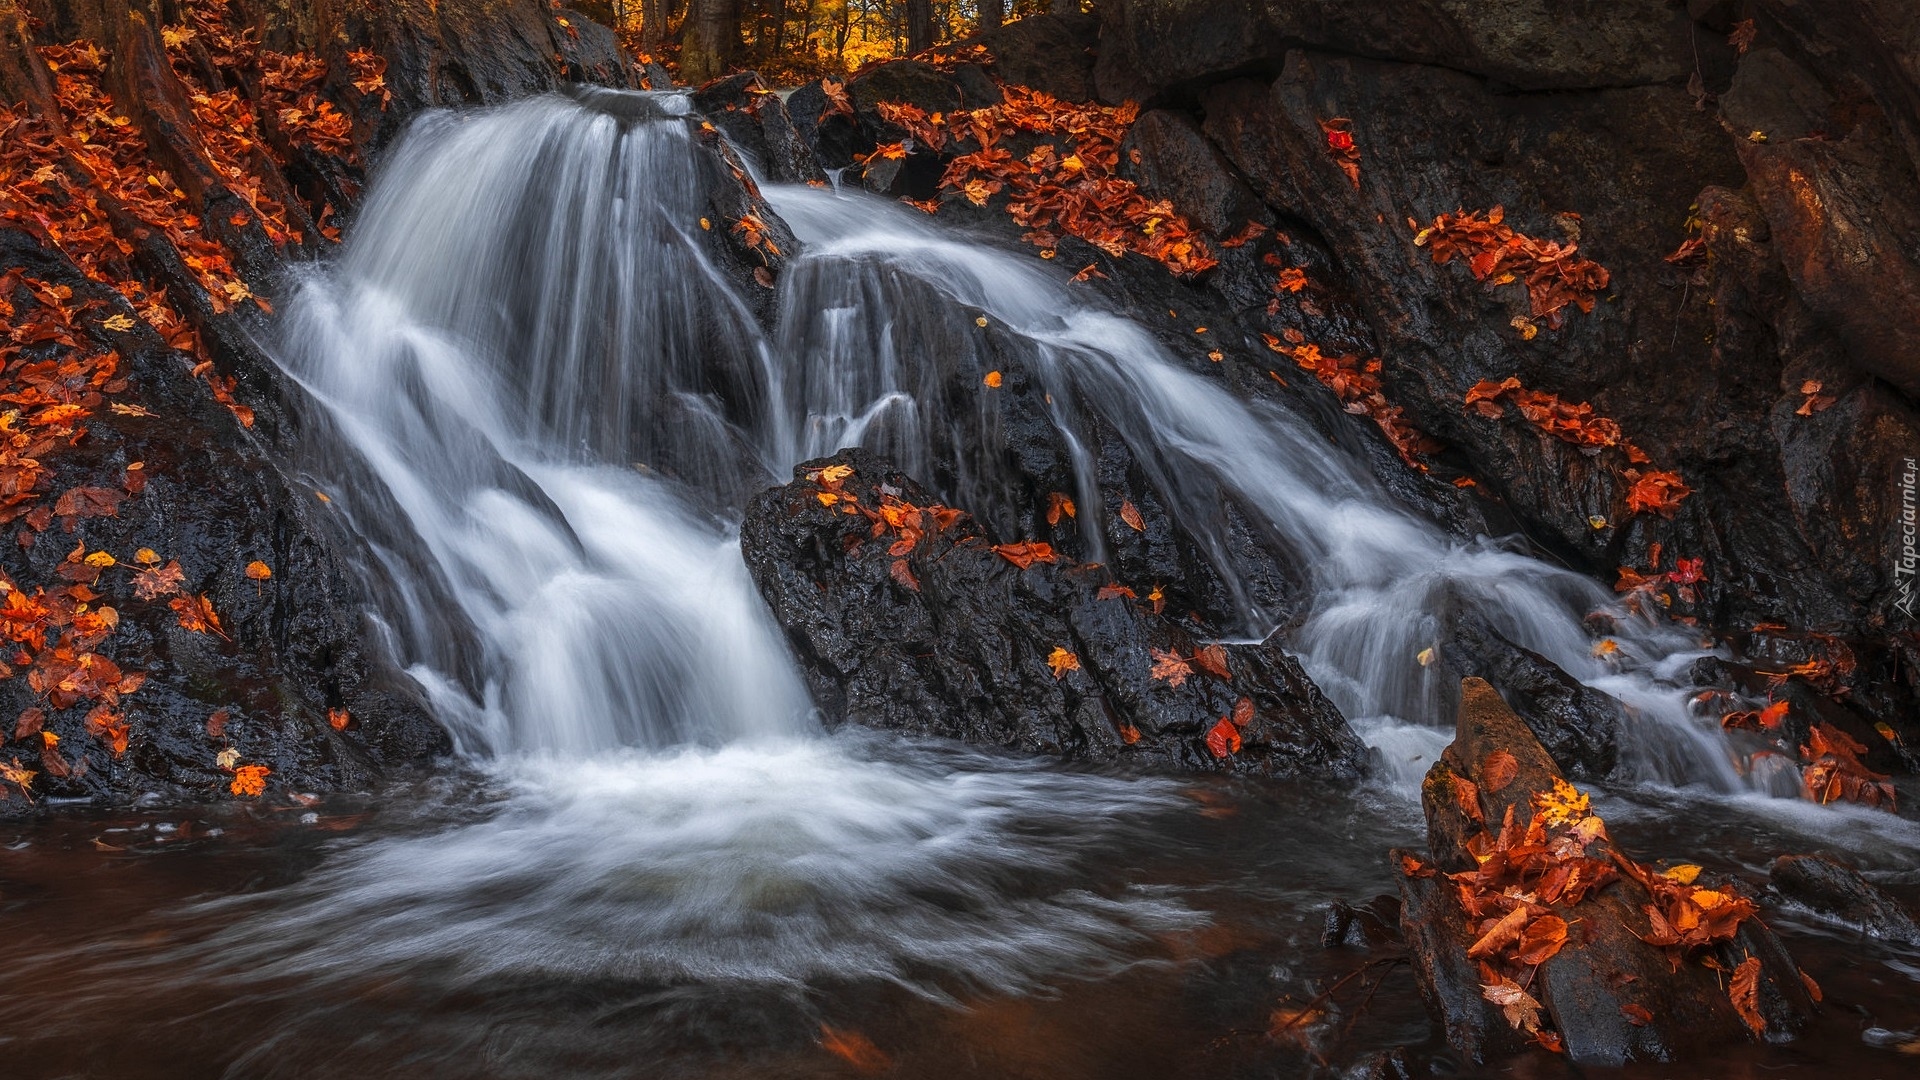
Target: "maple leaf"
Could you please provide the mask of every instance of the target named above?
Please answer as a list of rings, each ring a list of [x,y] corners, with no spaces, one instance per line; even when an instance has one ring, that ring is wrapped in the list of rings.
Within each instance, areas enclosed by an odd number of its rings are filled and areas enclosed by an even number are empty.
[[[1179,688],[1193,672],[1191,665],[1175,651],[1149,648],[1153,663],[1150,674],[1153,679],[1167,681],[1172,688]]]
[[[874,1074],[891,1068],[893,1063],[890,1057],[878,1049],[872,1041],[862,1034],[849,1030],[837,1029],[822,1023],[820,1043],[824,1049],[845,1061],[857,1071],[864,1074]]]
[[[846,91],[844,83],[829,79],[822,79],[821,85],[825,98],[825,104],[816,122],[822,122],[834,116],[846,116],[851,117],[855,115],[854,107]]]
[[[230,791],[234,796],[257,797],[264,793],[266,779],[273,771],[264,765],[244,765],[237,768],[234,776],[230,783]]]
[[[22,767],[17,756],[12,759],[10,764],[0,763],[0,781],[15,785],[22,796],[31,804],[32,800],[30,788],[37,772]]]
[[[169,560],[164,567],[150,565],[134,574],[133,583],[135,594],[140,600],[152,600],[164,595],[172,595],[181,591],[184,581],[184,573],[177,560]]]
[[[1653,512],[1669,518],[1673,516],[1679,504],[1691,491],[1679,474],[1672,472],[1648,471],[1642,475],[1633,469],[1624,474],[1632,483],[1627,496],[1627,503],[1630,513]]]
[[[1569,825],[1590,815],[1590,798],[1562,778],[1555,777],[1552,791],[1534,793],[1531,802],[1548,825]]]
[[[1206,746],[1216,759],[1223,759],[1241,750],[1242,744],[1241,735],[1230,719],[1223,717],[1209,729],[1205,737]]]
[[[1058,559],[1050,544],[1036,541],[1029,541],[1016,544],[994,545],[991,550],[1023,571],[1037,562],[1056,563]]]
[[[1080,669],[1080,662],[1076,655],[1062,647],[1055,647],[1048,656],[1046,661],[1056,680],[1062,678],[1067,672]]]
[[[1231,680],[1231,675],[1226,651],[1224,647],[1216,643],[1197,650],[1192,658],[1201,668],[1223,680]]]
[[[1738,1014],[1755,1036],[1764,1037],[1767,1025],[1759,1007],[1759,981],[1762,966],[1759,957],[1750,956],[1737,966],[1729,985],[1729,996]]]

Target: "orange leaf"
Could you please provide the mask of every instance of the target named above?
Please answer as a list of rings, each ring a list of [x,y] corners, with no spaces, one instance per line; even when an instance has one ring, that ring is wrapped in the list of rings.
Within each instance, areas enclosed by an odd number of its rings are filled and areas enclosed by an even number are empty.
[[[1131,588],[1115,583],[1108,583],[1100,587],[1096,594],[1096,599],[1103,600],[1117,598],[1132,599],[1136,598],[1136,593]]]
[[[261,765],[245,765],[238,768],[230,784],[230,792],[237,796],[256,797],[264,793],[266,777],[271,774],[272,769]]]
[[[1207,733],[1205,739],[1209,751],[1217,758],[1223,759],[1242,750],[1242,741],[1238,730],[1229,719],[1222,717]]]
[[[1137,532],[1144,532],[1144,522],[1139,511],[1131,501],[1123,499],[1119,514],[1121,520]]]
[[[343,730],[351,723],[351,716],[348,710],[343,709],[329,709],[327,714],[329,723],[332,729],[338,731]]]
[[[1049,503],[1046,515],[1047,522],[1051,526],[1057,526],[1063,514],[1069,518],[1077,518],[1077,509],[1072,499],[1063,493],[1053,491],[1049,496]]]
[[[909,590],[916,592],[920,591],[920,584],[907,562],[904,558],[895,558],[890,565],[889,573],[893,580]]]
[[[1154,662],[1150,673],[1152,678],[1166,681],[1174,688],[1179,688],[1193,672],[1191,665],[1176,652],[1154,648],[1149,649]]]
[[[1080,662],[1075,654],[1061,647],[1055,647],[1047,658],[1047,663],[1057,681],[1062,678],[1067,672],[1080,669]]]
[[[1057,557],[1049,543],[1035,541],[1029,541],[1016,544],[995,545],[991,550],[1024,571],[1036,562],[1057,563]]]
[[[264,581],[271,578],[272,572],[269,566],[262,561],[256,560],[247,564],[244,571],[247,578],[257,581]]]
[[[1543,915],[1528,924],[1520,936],[1515,957],[1521,964],[1538,965],[1555,955],[1565,943],[1568,931],[1567,923],[1557,915]]]

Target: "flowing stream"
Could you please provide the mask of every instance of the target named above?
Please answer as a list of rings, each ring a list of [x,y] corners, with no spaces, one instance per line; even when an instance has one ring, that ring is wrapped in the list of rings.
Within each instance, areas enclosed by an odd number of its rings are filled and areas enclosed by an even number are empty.
[[[1595,584],[1491,540],[1463,543],[1394,504],[1362,467],[1279,407],[1248,405],[1165,354],[1145,329],[1092,303],[1051,265],[958,236],[920,214],[856,192],[768,186],[766,196],[804,244],[779,281],[772,332],[705,256],[702,160],[674,96],[600,93],[420,119],[388,158],[338,260],[310,271],[285,312],[284,366],[317,400],[330,427],[310,467],[365,546],[391,647],[425,689],[473,768],[369,804],[343,797],[278,826],[241,807],[179,823],[138,816],[41,828],[12,849],[52,852],[28,878],[59,894],[52,865],[93,857],[80,835],[119,851],[183,851],[120,875],[139,887],[99,909],[28,913],[46,944],[21,958],[15,981],[58,989],[0,1007],[5,1032],[33,1063],[121,1076],[485,1075],[843,1075],[848,1064],[819,1049],[823,1025],[865,1030],[918,1076],[1176,1076],[1315,1051],[1243,1038],[1235,1026],[1353,964],[1316,948],[1319,906],[1388,890],[1384,849],[1420,841],[1413,785],[1449,735],[1429,722],[1448,687],[1415,659],[1458,604],[1630,707],[1624,779],[1642,783],[1612,811],[1661,845],[1751,871],[1773,852],[1839,845],[1912,886],[1920,841],[1907,821],[1769,800],[1793,775],[1741,776],[1711,719],[1690,714],[1684,671],[1704,650],[1685,629],[1622,614],[1615,659],[1596,660],[1582,617],[1613,599]],[[1095,414],[1120,433],[1172,506],[1230,567],[1218,506],[1233,499],[1310,575],[1311,601],[1288,644],[1381,756],[1380,777],[1359,793],[1109,775],[918,740],[825,731],[739,558],[734,507],[801,460],[858,443],[886,450],[909,472],[954,461],[955,501],[990,500],[1000,478],[930,391],[923,342],[963,340],[976,312],[1000,325],[1051,396],[1066,441],[1083,445],[1078,417]],[[1422,1045],[1430,1030],[1410,989],[1385,991],[1357,1037],[1382,1045]],[[121,1025],[174,1056],[63,1038],[75,1011]],[[1852,980],[1913,984],[1920,962],[1891,955]],[[1278,615],[1244,598],[1245,632],[1263,635]],[[1097,520],[1099,495],[1089,480],[1077,498]]]

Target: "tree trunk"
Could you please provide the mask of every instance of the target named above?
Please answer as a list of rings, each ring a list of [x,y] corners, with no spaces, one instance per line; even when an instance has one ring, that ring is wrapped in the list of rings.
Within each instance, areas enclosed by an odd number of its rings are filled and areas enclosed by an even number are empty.
[[[669,17],[669,0],[640,0],[641,19],[640,42],[642,49],[651,52],[656,49],[667,40]]]
[[[698,85],[726,74],[737,48],[740,28],[740,0],[691,0],[685,26],[680,62],[682,76],[689,84]]]
[[[933,20],[931,0],[906,0],[907,28],[907,53],[918,54],[932,47],[933,43]]]
[[[978,0],[978,30],[985,30],[999,27],[1002,23],[1004,14],[1002,0]]]

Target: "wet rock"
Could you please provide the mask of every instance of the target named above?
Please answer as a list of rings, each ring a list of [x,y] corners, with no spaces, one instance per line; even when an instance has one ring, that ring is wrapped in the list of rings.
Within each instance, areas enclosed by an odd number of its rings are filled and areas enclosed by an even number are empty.
[[[1102,566],[1041,561],[1022,569],[997,552],[978,520],[962,515],[939,528],[933,496],[875,454],[852,450],[799,466],[794,482],[753,499],[741,535],[743,555],[760,590],[792,644],[815,697],[833,722],[850,722],[1093,761],[1120,761],[1161,768],[1247,770],[1269,775],[1359,776],[1365,757],[1363,746],[1290,656],[1273,644],[1206,643],[1138,598],[1098,595],[1113,579]],[[874,514],[901,514],[900,505],[916,508],[915,542]],[[1188,670],[1164,679],[1151,674],[1171,654]],[[824,469],[851,469],[836,482]]]
[[[1658,929],[1651,921],[1654,873],[1624,857],[1599,820],[1543,799],[1544,792],[1566,791],[1551,757],[1487,682],[1467,679],[1455,739],[1431,769],[1422,790],[1434,863],[1397,851],[1403,898],[1402,925],[1423,995],[1457,1051],[1482,1064],[1521,1048],[1525,1011],[1508,1016],[1481,992],[1499,972],[1475,962],[1497,960],[1508,948],[1491,932],[1512,903],[1503,900],[1475,919],[1465,904],[1479,874],[1546,850],[1555,862],[1534,884],[1521,908],[1525,924],[1557,918],[1567,930],[1565,943],[1544,957],[1524,960],[1538,975],[1531,992],[1551,1032],[1576,1064],[1619,1065],[1634,1061],[1680,1061],[1753,1036],[1724,987],[1720,974],[1745,963],[1755,982],[1753,1006],[1768,1038],[1789,1037],[1803,1025],[1814,1007],[1800,974],[1779,942],[1757,917],[1747,916],[1731,933],[1682,951],[1681,945],[1657,946]],[[1729,880],[1700,883],[1702,904],[1747,903],[1741,885]],[[1590,884],[1577,892],[1560,887],[1583,878]]]
[[[1695,63],[1689,52],[1686,13],[1664,0],[1636,0],[1599,6],[1545,8],[1525,0],[1469,5],[1436,0],[1406,2],[1285,4],[1251,0],[1122,0],[1101,5],[1102,27],[1096,77],[1102,98],[1150,101],[1217,80],[1222,72],[1278,70],[1289,50],[1302,47],[1331,53],[1392,57],[1464,70],[1495,84],[1527,90],[1552,90],[1684,82]]]
[[[692,96],[693,107],[727,134],[737,147],[750,156],[770,182],[786,183],[826,180],[812,149],[800,136],[784,103],[754,72],[743,72],[700,87]]]
[[[1401,944],[1400,912],[1402,903],[1398,896],[1381,894],[1361,906],[1339,901],[1333,902],[1326,909],[1321,941],[1323,947],[1379,948]]]
[[[259,432],[251,432],[185,373],[179,358],[144,323],[93,342],[121,352],[130,384],[116,399],[145,413],[111,412],[91,418],[85,438],[53,460],[52,493],[82,486],[119,488],[129,463],[140,462],[145,486],[109,516],[82,518],[0,547],[0,569],[19,584],[55,581],[76,545],[134,564],[136,549],[149,548],[181,566],[183,596],[208,598],[221,623],[218,633],[187,630],[165,595],[142,601],[130,588],[125,567],[109,570],[93,588],[118,611],[118,626],[100,650],[124,671],[144,675],[145,683],[119,700],[130,734],[123,756],[86,729],[92,701],[54,710],[23,674],[0,681],[0,711],[12,736],[17,716],[42,709],[68,773],[46,760],[41,739],[14,739],[4,753],[42,774],[34,790],[55,797],[121,803],[143,798],[174,801],[224,795],[231,775],[215,758],[231,748],[243,763],[269,766],[274,788],[317,790],[368,786],[388,770],[420,766],[451,749],[411,681],[386,662],[365,614],[369,600],[356,567],[344,554],[328,506],[275,467],[266,440],[285,408],[261,399]],[[0,265],[18,267],[35,280],[73,289],[77,303],[96,300],[107,313],[134,314],[115,291],[87,279],[61,254],[18,232],[0,229]],[[257,559],[273,571],[266,581],[249,580],[244,568]],[[17,796],[0,805],[0,815],[29,809]],[[329,717],[338,710],[346,717],[338,729]]]
[[[1787,901],[1872,936],[1920,947],[1920,921],[1892,895],[1867,880],[1859,871],[1828,855],[1783,855],[1770,866],[1769,879],[1774,891]]]
[[[1616,765],[1624,717],[1621,707],[1613,698],[1576,680],[1546,658],[1508,640],[1472,610],[1456,610],[1447,625],[1447,636],[1437,651],[1441,662],[1459,677],[1476,676],[1497,688],[1507,706],[1520,716],[1556,764],[1568,774],[1596,779],[1608,776]],[[1462,701],[1462,722],[1469,705]]]
[[[1097,17],[1086,15],[1037,14],[1018,19],[969,39],[986,47],[992,56],[991,74],[1008,84],[1031,87],[1067,101],[1083,102],[1095,99],[1094,60],[1099,28]]]

